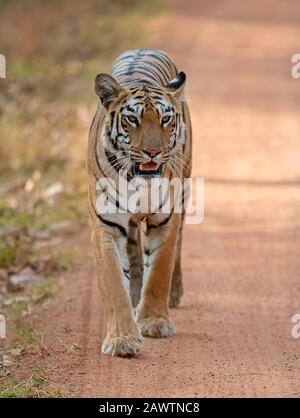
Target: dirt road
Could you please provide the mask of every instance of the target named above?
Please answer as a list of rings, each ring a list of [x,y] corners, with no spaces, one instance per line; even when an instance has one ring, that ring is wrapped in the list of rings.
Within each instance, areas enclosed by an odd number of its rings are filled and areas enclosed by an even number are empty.
[[[83,231],[72,244],[77,245],[82,255],[76,274],[66,278],[62,293],[44,304],[42,313],[36,317],[36,326],[43,331],[48,352],[47,363],[52,372],[51,379],[53,388],[59,387],[73,396],[101,397],[152,396],[300,396],[300,341],[292,338],[292,316],[300,311],[299,251],[300,239],[300,118],[300,81],[291,78],[291,56],[299,51],[300,27],[300,7],[297,1],[246,1],[228,0],[212,2],[192,0],[173,2],[174,15],[159,24],[159,35],[151,46],[166,50],[188,75],[188,89],[194,132],[194,176],[205,177],[205,221],[200,225],[186,226],[183,250],[185,293],[180,308],[171,312],[177,327],[177,336],[162,340],[146,339],[140,357],[132,359],[113,359],[99,354],[105,328],[89,250],[89,231]],[[87,351],[71,354],[62,348],[62,341],[81,345]],[[28,364],[37,362],[33,355]]]

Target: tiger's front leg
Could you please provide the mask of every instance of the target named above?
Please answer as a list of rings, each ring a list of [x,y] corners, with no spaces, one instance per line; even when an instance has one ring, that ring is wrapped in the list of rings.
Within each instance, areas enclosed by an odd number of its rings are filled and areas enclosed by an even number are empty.
[[[182,218],[177,243],[175,265],[173,273],[170,293],[169,300],[169,308],[177,308],[180,302],[180,300],[183,295],[183,284],[182,277],[181,260],[181,256],[182,238],[184,218]]]
[[[95,253],[97,278],[107,323],[107,334],[102,346],[102,353],[114,356],[131,356],[137,354],[140,349],[142,338],[138,327],[133,317],[133,311],[129,293],[129,268],[127,260],[126,248],[127,240],[126,235],[115,227],[103,223],[93,214],[92,218],[94,230],[93,241]]]
[[[137,309],[137,319],[141,332],[143,336],[160,337],[167,337],[175,334],[175,327],[169,317],[169,312],[168,303],[172,276],[173,274],[175,261],[177,242],[181,218],[180,214],[173,213],[167,222],[161,225],[149,224],[145,239],[145,260],[144,283],[141,301]]]

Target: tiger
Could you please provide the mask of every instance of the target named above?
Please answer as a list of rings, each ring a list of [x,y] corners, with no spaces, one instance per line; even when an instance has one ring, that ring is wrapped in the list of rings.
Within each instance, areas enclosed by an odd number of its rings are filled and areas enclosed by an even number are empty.
[[[128,357],[138,355],[144,337],[169,337],[175,334],[175,326],[170,318],[169,309],[177,307],[183,294],[181,259],[182,233],[185,214],[176,212],[171,209],[169,213],[147,211],[141,212],[104,213],[98,209],[99,181],[116,178],[119,173],[123,172],[125,183],[141,178],[147,182],[154,178],[172,179],[176,176],[183,180],[191,175],[192,137],[190,116],[185,97],[186,76],[184,72],[178,72],[176,66],[165,52],[150,49],[126,50],[114,62],[110,73],[101,73],[96,76],[94,89],[99,99],[97,109],[90,128],[87,157],[89,210],[91,218],[95,268],[107,326],[106,333],[102,346],[102,353],[113,356]],[[120,208],[120,190],[115,186],[115,206]],[[106,194],[105,186],[100,192]]]

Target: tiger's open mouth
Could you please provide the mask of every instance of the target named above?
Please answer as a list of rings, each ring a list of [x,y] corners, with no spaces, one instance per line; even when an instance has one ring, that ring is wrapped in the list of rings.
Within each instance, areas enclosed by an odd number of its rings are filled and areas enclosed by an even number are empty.
[[[157,176],[162,174],[162,166],[153,161],[149,161],[151,162],[143,163],[135,163],[133,167],[133,174],[136,175],[144,175],[142,176],[149,175],[155,175]]]

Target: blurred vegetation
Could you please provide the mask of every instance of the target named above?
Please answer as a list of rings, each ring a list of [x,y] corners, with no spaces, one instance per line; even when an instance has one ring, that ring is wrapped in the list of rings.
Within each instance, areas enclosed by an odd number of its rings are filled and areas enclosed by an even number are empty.
[[[95,110],[97,99],[93,92],[94,76],[100,72],[108,71],[114,58],[125,49],[152,47],[147,42],[147,23],[162,7],[162,0],[48,0],[0,0],[0,53],[5,55],[7,63],[7,79],[0,79],[0,310],[8,316],[9,326],[22,347],[36,341],[34,332],[23,318],[27,318],[35,304],[52,294],[51,280],[72,265],[72,250],[67,254],[62,250],[64,235],[76,233],[80,227],[87,226],[88,219],[86,199],[87,187],[85,164],[86,149],[89,126]],[[40,380],[33,375],[27,381],[13,380],[3,389],[2,396],[7,397],[45,395],[44,380]],[[12,275],[23,276],[27,274],[31,278],[39,277],[45,280],[24,289],[19,285],[14,288],[9,284]],[[1,364],[1,359],[5,354],[0,345],[0,397],[1,393],[1,366],[3,377],[11,373],[10,366]],[[17,297],[11,295],[17,291]]]
[[[28,253],[28,241],[33,238],[35,230],[43,230],[56,221],[67,220],[78,225],[80,221],[87,222],[85,201],[86,191],[85,156],[89,125],[95,108],[96,98],[93,93],[93,80],[97,73],[108,70],[113,59],[122,51],[129,48],[145,47],[145,22],[161,7],[161,2],[154,0],[87,0],[83,2],[78,0],[53,0],[46,2],[39,0],[6,1],[0,0],[0,52],[7,57],[7,79],[0,82],[0,267],[8,268],[19,260],[23,247]]]

